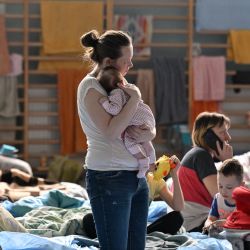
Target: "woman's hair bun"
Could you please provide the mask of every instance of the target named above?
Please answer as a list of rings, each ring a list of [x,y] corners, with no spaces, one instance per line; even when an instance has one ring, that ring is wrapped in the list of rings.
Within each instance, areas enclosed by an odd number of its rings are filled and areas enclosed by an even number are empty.
[[[87,47],[95,47],[97,44],[99,40],[99,34],[97,30],[92,30],[82,35],[80,39],[82,46]]]

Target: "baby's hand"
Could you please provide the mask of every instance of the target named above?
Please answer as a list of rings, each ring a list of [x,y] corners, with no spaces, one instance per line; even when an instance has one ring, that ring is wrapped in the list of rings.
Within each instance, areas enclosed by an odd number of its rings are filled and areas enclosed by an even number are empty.
[[[108,101],[108,98],[104,96],[99,99],[99,103],[102,104],[107,101]]]

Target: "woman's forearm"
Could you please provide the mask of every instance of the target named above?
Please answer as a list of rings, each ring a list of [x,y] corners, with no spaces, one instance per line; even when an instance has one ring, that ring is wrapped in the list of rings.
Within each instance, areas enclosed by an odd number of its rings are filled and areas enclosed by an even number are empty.
[[[136,111],[139,101],[139,99],[135,98],[130,98],[119,114],[111,118],[107,127],[107,129],[105,133],[107,137],[111,139],[115,139],[119,137],[124,130],[128,127],[130,121],[133,117]]]
[[[84,101],[88,111],[88,113],[96,127],[100,130],[103,135],[110,139],[114,139],[119,138],[122,133],[127,127],[129,123],[136,111],[138,104],[140,100],[138,97],[131,97],[117,116],[112,116],[107,113],[99,102],[100,98],[104,97],[100,93],[93,89],[91,89],[87,94]]]
[[[179,211],[183,210],[184,206],[184,200],[183,195],[177,175],[173,176],[172,175],[173,183],[173,189],[174,187],[173,194],[173,209],[177,211]]]

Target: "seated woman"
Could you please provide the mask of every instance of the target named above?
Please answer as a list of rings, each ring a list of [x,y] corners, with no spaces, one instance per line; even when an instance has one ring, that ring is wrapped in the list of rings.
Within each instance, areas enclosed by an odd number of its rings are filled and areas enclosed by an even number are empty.
[[[187,231],[196,231],[201,232],[210,209],[214,195],[218,192],[217,183],[217,170],[214,162],[216,157],[220,162],[233,157],[233,152],[232,147],[228,142],[231,138],[228,131],[230,124],[229,118],[222,114],[214,112],[203,112],[198,115],[194,124],[192,134],[193,148],[188,151],[184,156],[181,162],[181,166],[178,172],[181,187],[183,191],[184,201],[184,209],[182,212],[184,219],[184,226]]]

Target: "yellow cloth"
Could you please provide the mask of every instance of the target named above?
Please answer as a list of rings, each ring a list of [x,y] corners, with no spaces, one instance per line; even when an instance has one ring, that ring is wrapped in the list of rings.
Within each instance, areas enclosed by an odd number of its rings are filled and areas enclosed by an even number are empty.
[[[234,60],[236,63],[241,64],[249,64],[250,62],[250,30],[231,30],[229,33],[228,40],[228,44],[229,46],[227,52],[227,56],[229,60]]]
[[[43,60],[39,61],[38,68],[39,72],[40,71],[56,72],[62,69],[69,69],[84,70],[84,69],[88,63],[82,60],[82,56],[80,53],[76,53],[72,54],[73,53],[69,54],[58,54],[58,56],[67,57],[72,58],[72,60],[62,60],[64,59],[57,60]],[[42,56],[46,56],[42,50],[41,55]]]
[[[46,54],[51,54],[77,52],[81,52],[82,50],[80,43],[80,38],[82,34],[93,29],[95,29],[102,33],[103,27],[103,1],[82,1],[84,2],[76,1],[54,1],[41,1],[41,21],[42,31],[43,49]]]
[[[153,177],[153,173],[149,172],[147,175],[147,179],[149,190],[149,200],[150,202],[154,200],[154,198],[158,197],[160,194],[160,192],[162,189],[166,184],[166,182],[162,179],[161,179],[158,181],[154,180]]]

